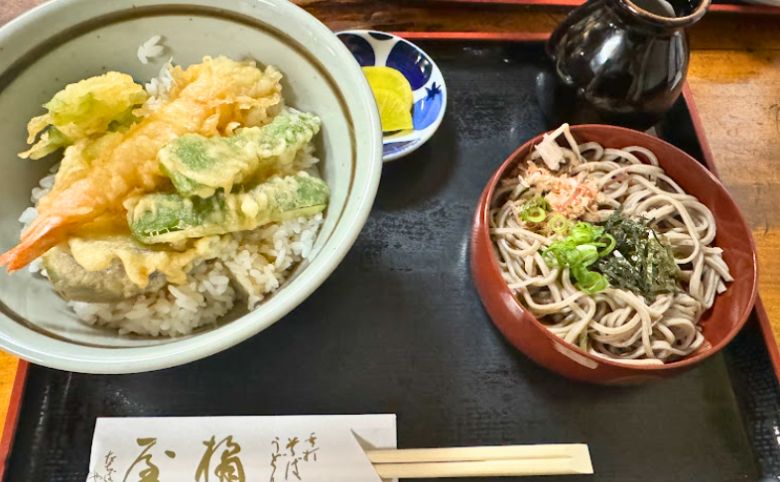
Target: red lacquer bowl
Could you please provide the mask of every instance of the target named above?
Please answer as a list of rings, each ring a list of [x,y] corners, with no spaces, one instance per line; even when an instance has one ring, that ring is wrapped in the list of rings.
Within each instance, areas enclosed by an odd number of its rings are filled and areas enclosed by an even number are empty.
[[[606,147],[642,146],[652,151],[667,174],[685,190],[696,197],[714,213],[717,226],[716,245],[724,249],[724,257],[735,279],[724,293],[718,296],[712,309],[705,313],[700,323],[706,342],[704,348],[681,360],[657,366],[640,366],[621,363],[593,356],[553,335],[517,300],[503,279],[488,230],[488,214],[495,187],[510,167],[526,158],[532,147],[542,140],[542,134],[524,144],[511,154],[490,180],[481,197],[477,209],[471,237],[471,267],[476,286],[483,303],[494,323],[510,343],[538,364],[569,378],[600,384],[629,384],[667,377],[683,371],[720,351],[739,331],[747,320],[756,298],[757,290],[756,254],[751,232],[732,198],[715,176],[693,158],[677,148],[655,137],[633,130],[608,125],[583,125],[570,127],[578,142],[594,141]]]

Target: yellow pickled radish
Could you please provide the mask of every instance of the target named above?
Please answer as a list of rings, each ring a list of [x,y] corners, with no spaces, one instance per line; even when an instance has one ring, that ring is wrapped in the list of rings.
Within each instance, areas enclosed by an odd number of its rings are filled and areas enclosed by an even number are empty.
[[[385,89],[373,89],[379,112],[383,132],[389,132],[412,129],[413,127],[410,105],[404,103],[402,99],[398,97],[395,92]]]
[[[367,79],[372,89],[384,89],[394,92],[401,100],[404,104],[408,104],[410,109],[413,103],[413,95],[410,83],[401,72],[391,67],[378,66],[362,67],[363,72]]]
[[[411,113],[413,102],[412,88],[406,78],[398,70],[388,67],[363,67],[363,71],[375,97],[380,115],[383,132],[413,129]]]

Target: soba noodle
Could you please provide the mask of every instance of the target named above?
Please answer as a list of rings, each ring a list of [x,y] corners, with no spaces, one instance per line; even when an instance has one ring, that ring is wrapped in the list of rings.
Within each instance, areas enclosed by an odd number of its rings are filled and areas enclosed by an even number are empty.
[[[519,300],[555,335],[597,356],[637,363],[661,363],[678,359],[694,352],[705,343],[698,324],[700,318],[732,279],[720,248],[712,246],[717,230],[711,211],[694,197],[684,192],[659,166],[655,155],[644,147],[607,148],[592,142],[577,144],[565,124],[540,142],[526,161],[520,164],[512,177],[502,181],[491,204],[490,219],[491,234],[504,278]],[[576,217],[569,213],[568,218],[601,224],[618,209],[628,219],[644,219],[657,234],[660,241],[669,246],[679,269],[678,290],[662,293],[649,300],[640,293],[611,286],[590,295],[576,286],[567,267],[560,267],[543,254],[560,235],[540,232],[518,215],[518,210],[533,195],[549,195],[531,187],[529,171],[540,167],[555,175],[564,175],[594,190],[594,201]],[[562,133],[570,148],[560,147],[555,140]]]

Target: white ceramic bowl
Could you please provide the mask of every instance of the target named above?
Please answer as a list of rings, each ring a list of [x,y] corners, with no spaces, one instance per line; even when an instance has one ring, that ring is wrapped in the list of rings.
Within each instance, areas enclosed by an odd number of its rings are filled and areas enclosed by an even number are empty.
[[[349,250],[366,220],[377,190],[382,167],[382,140],[380,124],[371,92],[351,54],[331,31],[309,14],[285,0],[54,0],[28,12],[0,29],[0,150],[0,166],[3,188],[0,192],[0,247],[3,251],[17,243],[20,226],[17,219],[29,202],[30,191],[47,171],[50,163],[20,160],[15,154],[24,148],[26,121],[41,112],[41,105],[66,84],[109,70],[131,73],[138,82],[154,77],[170,55],[180,66],[199,62],[204,55],[250,58],[278,67],[284,75],[283,90],[287,104],[318,114],[324,123],[318,142],[321,172],[332,190],[332,198],[310,260],[293,274],[287,283],[252,313],[236,313],[219,326],[183,338],[151,338],[120,336],[114,331],[90,327],[78,321],[45,281],[23,271],[10,275],[0,272],[0,347],[34,363],[65,370],[94,373],[126,373],[152,370],[179,365],[221,351],[265,329],[297,306],[327,278]],[[137,46],[156,34],[164,35],[165,57],[146,65],[138,62]]]

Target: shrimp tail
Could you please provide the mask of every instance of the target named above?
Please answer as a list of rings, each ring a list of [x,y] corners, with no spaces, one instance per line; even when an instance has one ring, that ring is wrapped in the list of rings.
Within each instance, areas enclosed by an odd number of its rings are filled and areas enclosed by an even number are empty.
[[[41,216],[34,221],[23,234],[20,243],[0,256],[0,266],[6,266],[8,273],[16,271],[24,267],[34,260],[42,255],[65,239],[66,235],[61,218],[53,217]]]

